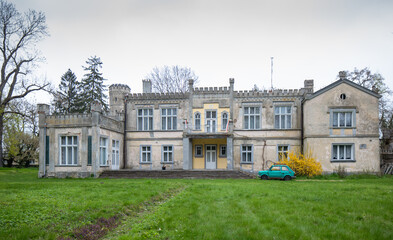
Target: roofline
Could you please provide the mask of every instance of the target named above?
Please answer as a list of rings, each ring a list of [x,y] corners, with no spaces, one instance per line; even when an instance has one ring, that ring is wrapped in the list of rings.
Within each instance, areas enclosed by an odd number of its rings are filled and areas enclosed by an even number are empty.
[[[307,96],[305,100],[309,100],[314,98],[330,90],[343,83],[345,83],[353,87],[377,98],[381,98],[382,96],[379,94],[366,88],[355,83],[354,82],[347,79],[340,79],[323,88],[315,92],[311,95]]]

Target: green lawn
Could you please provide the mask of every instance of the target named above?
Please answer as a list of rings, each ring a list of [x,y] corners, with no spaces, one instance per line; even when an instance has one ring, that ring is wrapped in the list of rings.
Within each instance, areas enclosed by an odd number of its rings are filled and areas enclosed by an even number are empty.
[[[179,180],[149,179],[134,180],[130,179],[37,179],[37,170],[25,169],[0,169],[0,239],[52,238],[77,236],[77,229],[94,225],[102,217],[107,219],[118,215],[118,227],[110,230],[106,238],[111,239],[270,239],[393,239],[393,178],[364,178],[360,179],[295,181],[225,180]]]

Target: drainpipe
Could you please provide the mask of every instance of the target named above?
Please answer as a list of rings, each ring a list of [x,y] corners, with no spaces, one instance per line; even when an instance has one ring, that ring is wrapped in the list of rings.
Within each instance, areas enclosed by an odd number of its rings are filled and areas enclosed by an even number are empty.
[[[44,161],[43,174],[44,178],[46,174],[46,154],[47,148],[46,150],[47,145],[46,143],[47,135],[46,137],[47,133],[47,124],[45,121],[44,132],[44,140],[45,138],[44,143]]]
[[[304,105],[303,107],[304,103],[304,98],[301,102],[301,152],[303,155],[304,151]]]
[[[124,108],[124,125],[123,142],[123,169],[127,168],[126,167],[127,152],[126,148],[127,144],[126,145],[127,139],[126,131],[127,127],[127,101],[128,95],[125,95]]]

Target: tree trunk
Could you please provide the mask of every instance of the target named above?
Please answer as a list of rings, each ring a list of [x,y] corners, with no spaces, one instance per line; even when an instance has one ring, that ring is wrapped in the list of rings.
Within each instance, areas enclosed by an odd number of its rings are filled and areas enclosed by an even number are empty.
[[[4,165],[3,148],[3,129],[4,121],[3,123],[4,117],[4,113],[1,113],[0,116],[0,167],[3,167]]]

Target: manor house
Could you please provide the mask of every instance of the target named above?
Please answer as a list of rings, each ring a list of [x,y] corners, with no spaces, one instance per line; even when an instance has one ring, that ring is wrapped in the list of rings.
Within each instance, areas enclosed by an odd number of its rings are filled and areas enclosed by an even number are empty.
[[[380,95],[346,79],[344,73],[340,71],[340,79],[314,93],[314,80],[305,80],[303,88],[286,90],[242,91],[235,90],[235,79],[229,79],[229,86],[221,87],[198,88],[193,86],[193,80],[189,80],[188,91],[184,93],[153,93],[151,81],[143,80],[143,93],[132,93],[128,85],[116,84],[109,86],[109,112],[103,113],[100,105],[93,105],[90,114],[50,115],[48,105],[38,104],[40,133],[39,177],[61,177],[72,176],[76,177],[97,176],[104,170],[135,169],[147,170],[174,169],[182,169],[186,170],[203,169],[207,171],[211,169],[238,170],[254,172],[263,169],[287,155],[290,150],[311,149],[315,157],[321,164],[324,172],[333,172],[340,166],[351,172],[376,172],[380,170],[378,115],[378,102]]]

